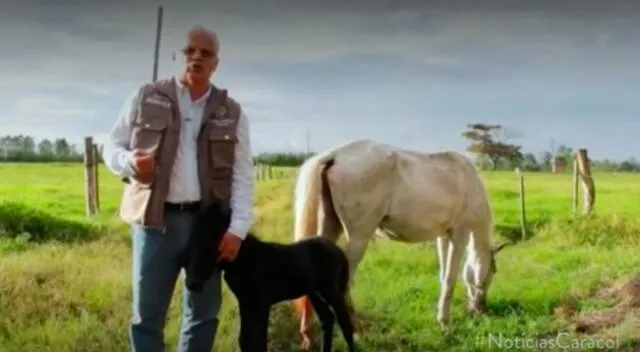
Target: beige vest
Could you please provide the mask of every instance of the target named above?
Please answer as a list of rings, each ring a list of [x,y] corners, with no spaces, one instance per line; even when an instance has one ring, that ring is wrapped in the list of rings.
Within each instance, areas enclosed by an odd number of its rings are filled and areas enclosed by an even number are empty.
[[[154,179],[151,183],[143,183],[135,177],[127,181],[120,206],[120,217],[126,222],[139,224],[150,227],[164,228],[164,204],[168,191],[170,177],[178,146],[182,118],[179,110],[175,78],[171,78],[144,85],[140,91],[140,102],[132,126],[130,150],[141,149],[154,156],[156,168]],[[231,184],[235,152],[235,145],[237,141],[236,130],[241,108],[233,99],[227,96],[227,91],[212,87],[212,91],[206,103],[200,132],[198,136],[198,169],[203,206],[214,200],[229,203],[231,192]]]

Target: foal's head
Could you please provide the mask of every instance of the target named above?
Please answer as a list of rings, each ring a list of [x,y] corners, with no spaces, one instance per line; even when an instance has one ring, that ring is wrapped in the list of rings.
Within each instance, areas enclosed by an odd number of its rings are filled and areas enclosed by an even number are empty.
[[[217,258],[219,245],[230,224],[231,212],[230,208],[215,201],[214,203],[206,207],[203,211],[196,215],[189,236],[193,239],[192,243],[197,244],[200,248],[193,248],[191,252],[194,253],[190,263],[187,268],[188,275],[186,281],[186,287],[195,292],[201,291],[210,274],[215,270],[218,264]]]

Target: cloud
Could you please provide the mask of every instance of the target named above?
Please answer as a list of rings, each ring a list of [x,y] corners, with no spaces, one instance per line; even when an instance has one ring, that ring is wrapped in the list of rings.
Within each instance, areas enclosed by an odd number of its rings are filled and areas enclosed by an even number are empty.
[[[88,108],[79,106],[78,103],[72,100],[65,100],[55,99],[49,96],[35,96],[37,97],[20,98],[15,102],[14,107],[18,115],[23,114],[31,116],[39,116],[43,119],[56,118],[70,118],[81,117],[90,118],[96,115],[96,110],[92,108]]]
[[[606,5],[583,1],[477,2],[452,0],[427,2],[379,0],[360,2],[274,0],[262,3],[253,1],[211,2],[192,0],[183,3],[128,1],[102,2],[42,1],[11,4],[0,16],[2,56],[0,60],[1,123],[15,130],[32,130],[32,126],[63,135],[104,134],[110,127],[124,97],[138,85],[151,79],[157,3],[165,6],[159,76],[169,76],[178,68],[171,60],[171,51],[182,46],[183,34],[190,25],[203,24],[217,31],[222,41],[222,63],[215,83],[230,90],[250,115],[256,147],[270,149],[304,144],[305,130],[313,131],[312,138],[321,148],[352,138],[367,136],[426,149],[458,148],[464,141],[458,136],[466,121],[485,119],[535,130],[528,135],[543,135],[540,120],[596,119],[605,116],[618,122],[638,114],[640,106],[633,92],[640,82],[636,58],[640,56],[640,43],[634,34],[639,29],[638,8],[632,1],[608,1]],[[64,121],[64,127],[50,121]]]
[[[174,4],[166,4],[160,70],[163,75],[171,74],[176,68],[170,61],[171,50],[180,46],[184,31],[192,24],[202,23],[216,29],[222,40],[222,73],[235,76],[256,67],[267,71],[270,65],[299,65],[382,56],[397,60],[422,63],[426,72],[455,80],[477,81],[513,79],[531,70],[551,74],[563,71],[575,72],[600,60],[604,71],[610,72],[616,65],[633,62],[632,53],[640,54],[640,48],[621,47],[619,38],[633,32],[630,12],[601,11],[601,18],[594,18],[585,11],[577,11],[572,15],[560,10],[542,12],[539,5],[537,12],[515,12],[514,5],[495,8],[493,13],[470,2],[432,2],[428,8],[406,2],[395,5],[388,1],[373,1],[358,11],[356,5],[347,5],[336,2],[305,2],[305,7],[291,0],[249,6],[249,2],[218,4],[198,0],[185,3],[179,8]],[[40,48],[41,52],[26,53],[22,49],[19,57],[5,57],[0,64],[16,66],[24,72],[21,82],[30,83],[40,79],[48,84],[78,84],[93,88],[97,94],[110,92],[102,83],[107,80],[123,82],[113,90],[150,78],[155,26],[155,9],[146,2],[131,1],[127,2],[100,2],[77,6],[59,6],[43,2],[28,15],[26,11],[18,12],[22,17],[8,17],[2,26],[18,35],[2,37],[2,47],[14,47],[28,37],[36,40],[30,48]],[[2,82],[20,83],[4,74]],[[596,45],[606,45],[608,50],[593,50]],[[618,16],[613,22],[608,13]],[[615,55],[624,50],[626,55]]]

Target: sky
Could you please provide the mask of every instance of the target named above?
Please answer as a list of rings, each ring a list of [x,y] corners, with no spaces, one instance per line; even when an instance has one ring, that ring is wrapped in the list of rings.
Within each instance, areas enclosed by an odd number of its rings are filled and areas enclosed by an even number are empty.
[[[514,142],[537,155],[559,144],[588,149],[592,158],[624,159],[640,155],[637,145],[640,121],[640,3],[629,0],[433,1],[380,0],[339,2],[335,0],[203,1],[25,1],[4,5],[0,15],[0,93],[0,134],[29,134],[38,139],[65,137],[80,145],[84,136],[92,135],[99,144],[105,141],[125,97],[140,85],[151,81],[157,6],[165,7],[158,77],[171,77],[179,68],[171,59],[173,50],[182,48],[187,28],[201,24],[215,31],[221,39],[221,63],[211,82],[230,91],[249,116],[253,153],[276,151],[304,151],[308,143],[314,152],[356,139],[366,138],[420,151],[465,150],[468,143],[461,134],[469,123],[501,124],[519,133]]]

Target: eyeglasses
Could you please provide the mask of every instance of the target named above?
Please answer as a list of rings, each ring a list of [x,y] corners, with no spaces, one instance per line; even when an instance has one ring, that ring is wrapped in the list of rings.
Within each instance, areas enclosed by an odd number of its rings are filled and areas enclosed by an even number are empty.
[[[193,55],[198,51],[200,52],[201,56],[206,58],[210,58],[216,55],[216,52],[208,49],[200,49],[191,47],[187,47],[187,48],[182,49],[183,54],[188,56],[192,56]]]

